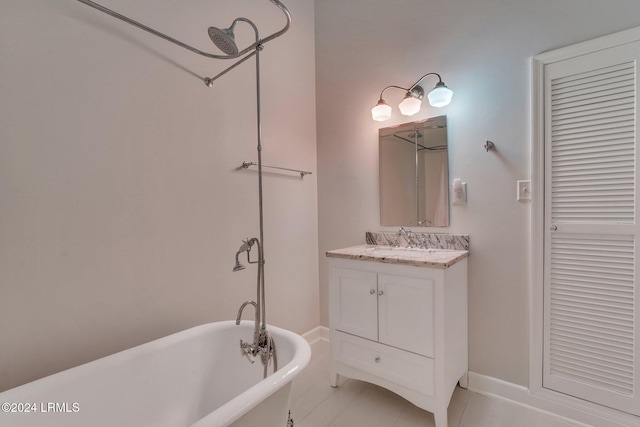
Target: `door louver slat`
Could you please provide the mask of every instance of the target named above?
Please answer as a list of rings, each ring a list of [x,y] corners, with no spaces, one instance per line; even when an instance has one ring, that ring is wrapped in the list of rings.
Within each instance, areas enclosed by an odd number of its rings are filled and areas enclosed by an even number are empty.
[[[628,379],[633,377],[634,367],[634,241],[629,237],[606,240],[556,234],[552,238],[553,255],[550,267],[551,284],[550,293],[550,373],[628,395],[633,393],[633,383]],[[606,282],[615,293],[607,292]]]
[[[632,62],[594,71],[552,82],[551,105],[551,137],[553,141],[551,152],[552,198],[551,221],[556,222],[593,222],[632,223],[635,219],[634,178],[635,174],[635,70]],[[616,115],[607,110],[612,102],[620,106]],[[572,200],[564,200],[565,192],[570,192]],[[582,118],[577,111],[584,111],[588,118]],[[568,109],[572,112],[571,118],[565,118]],[[616,195],[612,201],[611,193]],[[599,112],[604,107],[605,111]]]

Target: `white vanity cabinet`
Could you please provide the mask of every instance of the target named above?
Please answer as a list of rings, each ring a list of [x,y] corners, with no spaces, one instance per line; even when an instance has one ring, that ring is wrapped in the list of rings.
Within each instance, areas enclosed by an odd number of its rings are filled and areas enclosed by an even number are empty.
[[[437,427],[447,427],[447,408],[454,389],[459,380],[465,387],[468,367],[467,332],[467,262],[466,257],[449,266],[437,268],[396,263],[392,264],[368,260],[345,259],[328,254],[330,273],[330,312],[331,378],[332,386],[338,386],[339,375],[375,383],[399,394],[419,407],[434,413]]]

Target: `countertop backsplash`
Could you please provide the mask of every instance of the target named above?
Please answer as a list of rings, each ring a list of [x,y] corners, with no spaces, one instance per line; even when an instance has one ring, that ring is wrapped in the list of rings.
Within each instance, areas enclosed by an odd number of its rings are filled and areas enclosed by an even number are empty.
[[[431,233],[411,232],[411,242],[413,247],[421,247],[427,249],[462,250],[469,251],[469,236],[457,234],[441,234]],[[404,235],[399,236],[397,232],[366,232],[366,243],[372,245],[409,247],[409,243]]]

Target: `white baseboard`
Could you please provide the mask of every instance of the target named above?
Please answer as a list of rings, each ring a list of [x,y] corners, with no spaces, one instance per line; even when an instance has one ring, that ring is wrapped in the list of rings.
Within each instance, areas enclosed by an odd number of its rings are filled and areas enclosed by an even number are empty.
[[[329,342],[329,328],[322,326],[317,326],[317,327],[301,335],[311,345],[321,340]]]
[[[470,371],[468,374],[468,390],[481,394],[494,396],[512,401],[517,403],[526,404],[528,399],[529,392],[528,388],[501,380],[496,378],[487,376]]]
[[[547,390],[531,393],[528,388],[498,379],[473,372],[469,372],[468,388],[470,391],[507,400],[571,423],[586,427],[640,427],[640,418],[629,414],[607,408]]]

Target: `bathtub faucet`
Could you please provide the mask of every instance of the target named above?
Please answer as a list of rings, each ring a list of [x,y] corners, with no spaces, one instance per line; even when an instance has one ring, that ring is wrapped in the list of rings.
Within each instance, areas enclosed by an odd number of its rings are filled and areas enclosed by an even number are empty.
[[[274,367],[274,373],[277,369],[277,361],[275,344],[271,336],[266,327],[265,310],[264,267],[264,259],[262,247],[260,240],[254,237],[254,238],[244,240],[242,245],[236,253],[234,271],[239,271],[245,268],[239,261],[239,255],[243,252],[247,252],[247,261],[251,264],[258,264],[257,281],[257,297],[256,302],[252,301],[246,301],[240,306],[236,320],[236,324],[239,325],[243,310],[248,305],[253,305],[255,309],[255,323],[253,341],[252,343],[248,343],[241,340],[240,343],[241,354],[246,357],[253,364],[255,359],[259,355],[264,367],[264,376],[266,379],[268,366],[272,360]],[[254,245],[258,248],[258,261],[252,261],[250,257],[251,250]]]
[[[240,340],[240,344],[241,354],[242,355],[247,358],[247,359],[252,365],[255,361],[255,358],[253,349],[253,345],[250,343],[245,342],[242,340]]]

